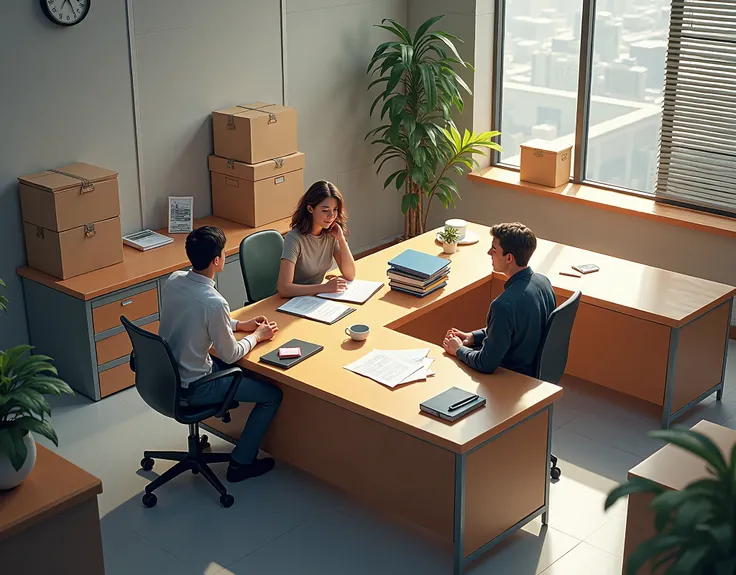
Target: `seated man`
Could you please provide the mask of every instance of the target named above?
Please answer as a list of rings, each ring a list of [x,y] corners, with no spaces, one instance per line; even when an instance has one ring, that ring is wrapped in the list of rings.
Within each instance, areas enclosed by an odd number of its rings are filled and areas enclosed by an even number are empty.
[[[509,278],[504,285],[504,291],[491,304],[487,318],[487,327],[468,333],[453,328],[448,331],[443,342],[444,349],[475,370],[485,373],[492,373],[499,366],[524,374],[534,376],[535,363],[548,318],[556,306],[556,299],[548,278],[531,270],[528,263],[537,246],[536,237],[530,229],[519,223],[505,223],[492,226],[492,245],[488,253],[491,257],[494,271],[501,272]]]
[[[192,382],[214,371],[223,370],[240,359],[260,342],[270,340],[278,330],[276,324],[261,316],[245,321],[231,320],[228,302],[215,288],[214,275],[223,270],[225,262],[224,251],[226,239],[221,229],[209,225],[192,231],[186,239],[185,248],[193,270],[174,272],[165,283],[163,290],[159,333],[168,343],[177,362],[182,382],[182,398],[191,406],[213,404],[223,401],[232,381],[232,376],[214,380],[199,386],[189,386]],[[270,384],[243,376],[234,396],[234,400],[257,403],[248,419],[240,439],[232,453],[227,475],[228,481],[235,482],[265,474],[275,466],[272,458],[256,459],[259,445],[282,400],[282,390]],[[240,341],[235,340],[233,331],[252,332]],[[210,357],[209,350],[213,346],[220,359]]]

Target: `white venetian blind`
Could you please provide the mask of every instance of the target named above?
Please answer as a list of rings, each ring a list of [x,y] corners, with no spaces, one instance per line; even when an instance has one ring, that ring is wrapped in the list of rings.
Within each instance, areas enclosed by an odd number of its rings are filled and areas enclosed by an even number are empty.
[[[672,0],[669,39],[666,67],[662,124],[660,140],[660,153],[656,194],[657,198],[695,207],[736,214],[736,0]]]

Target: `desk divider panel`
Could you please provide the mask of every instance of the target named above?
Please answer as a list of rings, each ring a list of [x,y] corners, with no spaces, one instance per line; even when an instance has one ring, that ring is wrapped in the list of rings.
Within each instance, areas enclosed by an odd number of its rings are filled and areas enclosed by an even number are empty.
[[[454,484],[455,455],[451,452],[288,386],[279,385],[284,394],[283,401],[263,442],[262,449],[279,460],[283,461],[358,497],[373,508],[403,517],[452,543],[453,536]],[[207,425],[235,439],[239,438],[245,419],[252,409],[252,404],[241,404],[240,408],[231,412],[232,422],[224,425],[219,419],[207,419]]]

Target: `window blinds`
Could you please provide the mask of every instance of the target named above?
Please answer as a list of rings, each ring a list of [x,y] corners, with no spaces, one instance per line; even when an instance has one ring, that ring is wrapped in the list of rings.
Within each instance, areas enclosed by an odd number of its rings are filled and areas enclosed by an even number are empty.
[[[704,208],[736,216],[736,2],[732,0],[672,0],[669,38],[665,77],[665,83],[656,197],[697,208]]]

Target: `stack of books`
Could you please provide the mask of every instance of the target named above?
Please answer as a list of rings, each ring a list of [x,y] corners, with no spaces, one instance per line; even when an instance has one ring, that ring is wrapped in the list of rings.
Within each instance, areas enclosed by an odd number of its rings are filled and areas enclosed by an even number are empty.
[[[445,286],[450,272],[450,260],[413,250],[408,249],[388,262],[390,267],[386,273],[390,280],[389,285],[391,289],[419,297],[423,297]]]

